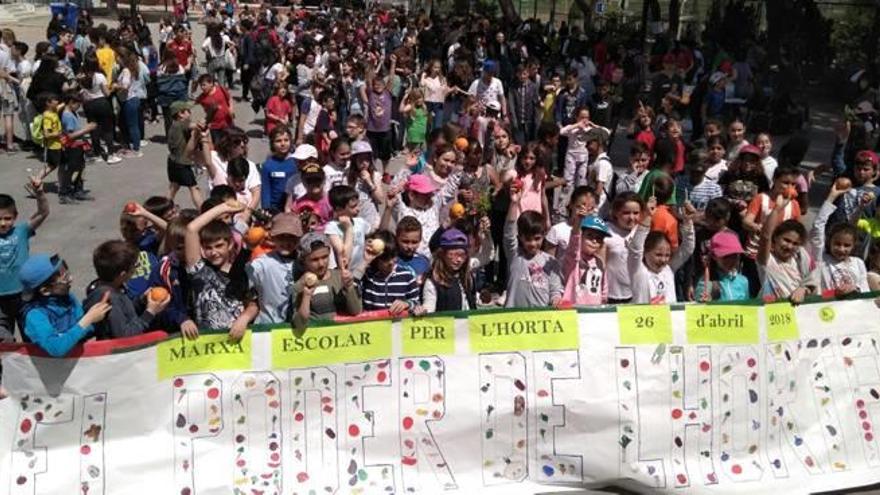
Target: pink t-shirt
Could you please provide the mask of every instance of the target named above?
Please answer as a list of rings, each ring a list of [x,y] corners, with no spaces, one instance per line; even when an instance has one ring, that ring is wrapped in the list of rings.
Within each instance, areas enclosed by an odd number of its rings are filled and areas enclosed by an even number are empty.
[[[520,206],[521,212],[530,211],[535,211],[542,214],[542,203],[544,195],[544,185],[543,181],[536,184],[535,174],[529,173],[522,177],[523,185],[522,195],[520,201]]]

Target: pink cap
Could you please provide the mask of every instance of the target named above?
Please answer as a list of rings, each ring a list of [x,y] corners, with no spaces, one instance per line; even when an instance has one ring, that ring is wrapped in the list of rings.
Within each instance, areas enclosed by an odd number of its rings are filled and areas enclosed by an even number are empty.
[[[430,178],[425,175],[419,174],[414,174],[408,179],[407,186],[408,190],[418,193],[425,194],[431,194],[435,192],[436,188]]]
[[[722,230],[711,237],[709,249],[712,255],[719,258],[734,254],[742,254],[744,251],[740,242],[738,235],[734,232],[730,230]]]
[[[856,158],[857,161],[869,161],[874,166],[878,166],[878,155],[874,151],[868,150],[862,150],[857,153]]]
[[[759,157],[761,156],[761,150],[756,146],[751,144],[747,144],[740,149],[738,155],[741,155],[746,153],[753,154]]]

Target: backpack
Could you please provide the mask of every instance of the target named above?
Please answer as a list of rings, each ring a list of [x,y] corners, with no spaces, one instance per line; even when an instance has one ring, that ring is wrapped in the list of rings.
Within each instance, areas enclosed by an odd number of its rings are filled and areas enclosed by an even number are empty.
[[[275,49],[271,39],[268,28],[264,29],[258,30],[255,37],[255,52],[256,58],[260,65],[266,67],[271,66],[275,60]]]
[[[34,118],[30,124],[30,129],[31,139],[33,143],[39,146],[44,146],[43,121],[43,116],[40,112]]]

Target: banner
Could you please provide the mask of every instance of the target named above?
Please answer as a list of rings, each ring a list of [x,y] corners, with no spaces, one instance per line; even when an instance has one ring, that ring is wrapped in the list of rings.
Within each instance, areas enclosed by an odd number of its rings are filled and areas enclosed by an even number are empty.
[[[631,306],[592,311],[501,311],[316,326],[296,337],[289,328],[256,329],[234,344],[218,333],[191,342],[172,337],[126,349],[110,349],[119,343],[97,343],[78,358],[50,359],[19,350],[3,355],[3,382],[11,397],[0,402],[0,492],[14,494],[249,494],[532,494],[615,484],[644,492],[807,493],[871,484],[880,480],[880,447],[874,427],[880,416],[880,311],[870,299],[804,304],[745,305]]]

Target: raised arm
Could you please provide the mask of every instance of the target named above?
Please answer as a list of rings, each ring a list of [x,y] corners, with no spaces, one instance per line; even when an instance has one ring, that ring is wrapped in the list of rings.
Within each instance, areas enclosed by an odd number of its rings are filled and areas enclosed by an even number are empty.
[[[185,261],[188,268],[194,267],[198,263],[201,258],[201,244],[199,236],[200,232],[207,224],[225,214],[229,213],[233,214],[244,210],[244,205],[236,201],[237,202],[226,202],[214,207],[197,217],[188,224],[185,237]]]
[[[780,194],[776,201],[776,207],[770,213],[764,223],[759,241],[757,259],[758,265],[766,266],[770,256],[773,232],[782,220],[785,208],[790,201]]]
[[[30,182],[26,187],[35,197],[37,204],[37,211],[29,218],[29,228],[31,232],[35,232],[37,228],[39,228],[49,215],[49,203],[43,187],[42,181],[36,177],[31,177]]]
[[[831,189],[825,201],[822,205],[814,220],[813,226],[810,231],[811,251],[812,256],[817,259],[821,259],[825,246],[825,230],[829,217],[836,211],[837,207],[835,204],[837,198],[846,192],[838,190],[836,184],[832,183]]]

